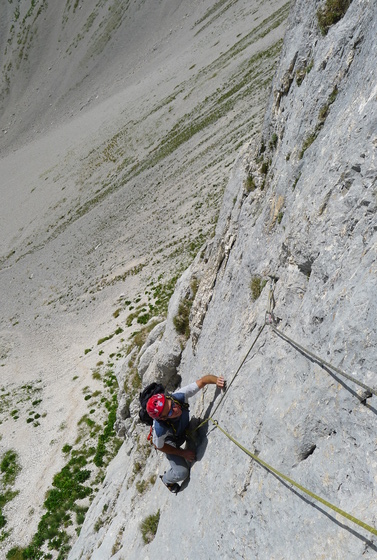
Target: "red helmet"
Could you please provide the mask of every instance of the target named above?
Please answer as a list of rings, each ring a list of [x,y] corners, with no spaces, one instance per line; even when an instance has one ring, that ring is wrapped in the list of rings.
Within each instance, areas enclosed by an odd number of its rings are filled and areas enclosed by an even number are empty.
[[[164,394],[155,394],[147,401],[146,410],[150,417],[154,419],[158,419],[161,415],[165,405],[166,399],[166,398]]]

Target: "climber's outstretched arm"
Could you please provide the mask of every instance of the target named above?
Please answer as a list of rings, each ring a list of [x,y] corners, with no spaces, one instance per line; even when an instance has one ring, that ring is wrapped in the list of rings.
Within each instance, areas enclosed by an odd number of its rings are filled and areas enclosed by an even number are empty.
[[[222,376],[218,377],[213,375],[206,375],[196,381],[196,383],[200,389],[203,389],[206,385],[211,384],[215,384],[221,389],[225,388],[225,380]]]

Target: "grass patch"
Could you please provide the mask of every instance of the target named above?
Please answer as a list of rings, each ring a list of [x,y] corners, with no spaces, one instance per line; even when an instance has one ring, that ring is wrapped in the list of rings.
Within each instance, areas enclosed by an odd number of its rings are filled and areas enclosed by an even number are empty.
[[[159,325],[159,320],[158,322],[157,320],[152,322],[147,326],[138,331],[132,333],[132,340],[133,342],[131,348],[130,347],[127,351],[128,354],[130,352],[133,346],[135,346],[140,350],[142,346],[143,346],[147,339],[149,334],[158,323]]]
[[[315,140],[317,137],[318,133],[317,128],[316,130],[308,135],[305,139],[303,143],[302,148],[299,155],[299,158],[302,159],[306,150],[308,149]]]
[[[24,549],[16,548],[9,552],[11,558],[31,559],[35,560],[55,557],[61,560],[67,558],[71,546],[72,526],[78,535],[85,516],[87,507],[77,502],[91,497],[102,482],[104,475],[104,468],[117,453],[122,442],[119,438],[115,437],[114,425],[116,418],[118,385],[116,377],[109,363],[103,365],[105,371],[100,374],[104,387],[103,396],[98,404],[97,417],[96,423],[86,413],[78,423],[79,436],[73,445],[67,444],[63,446],[62,451],[66,456],[66,465],[53,478],[52,487],[46,494],[44,504],[45,512],[41,518],[36,532],[28,546]],[[88,386],[83,392],[91,391],[82,398],[89,400],[89,407],[94,407],[93,398],[99,395],[99,391],[92,392]],[[45,550],[56,551],[54,555]]]
[[[18,547],[13,547],[15,548],[10,549],[7,554],[6,556],[7,560],[24,560],[23,550]]]
[[[272,150],[276,149],[277,144],[278,140],[278,137],[276,133],[273,133],[271,137],[271,139],[269,143],[269,148]]]
[[[92,488],[84,484],[91,477],[91,471],[85,468],[87,461],[83,455],[74,455],[61,471],[54,476],[52,484],[53,488],[47,492],[44,504],[46,511],[38,525],[38,529],[29,546],[23,550],[23,558],[43,558],[43,553],[41,548],[48,540],[48,548],[60,552],[59,558],[64,558],[70,549],[69,545],[70,537],[65,529],[72,524],[71,513],[74,509],[76,501],[86,498],[93,492]]]
[[[191,283],[191,292],[189,297],[185,297],[180,303],[178,309],[177,315],[173,319],[173,323],[177,332],[182,335],[186,338],[186,341],[190,336],[190,331],[189,318],[191,309],[198,287],[198,283],[196,279],[193,279]]]
[[[327,34],[331,26],[335,24],[342,19],[351,4],[352,0],[326,0],[326,4],[317,10],[317,17],[319,28],[323,36]]]
[[[184,335],[187,340],[190,335],[189,316],[192,305],[192,301],[186,298],[180,302],[178,309],[177,315],[173,318],[173,322],[177,332],[182,335]]]
[[[244,183],[244,186],[247,193],[253,192],[256,188],[256,185],[254,179],[251,174],[248,174],[246,179]]]
[[[93,461],[96,466],[99,467],[103,466],[104,462],[104,457],[106,453],[106,445],[110,439],[115,436],[114,425],[116,418],[116,413],[118,404],[116,398],[110,403],[106,405],[109,411],[107,421],[103,433],[99,435],[96,451]]]
[[[145,518],[141,524],[141,531],[143,540],[146,545],[152,542],[157,532],[159,522],[160,518],[160,510],[158,510],[156,514],[148,516],[149,517]]]
[[[263,280],[258,276],[254,276],[251,280],[250,287],[253,301],[257,300],[261,294],[263,289],[267,283],[267,280]]]
[[[307,74],[309,74],[313,67],[314,63],[313,59],[311,59],[309,63],[309,64],[306,65],[306,63],[302,66],[296,71],[296,82],[298,86],[300,86],[305,78]]]
[[[327,101],[321,108],[319,112],[317,128],[321,128],[323,125],[329,113],[330,107],[334,102],[337,96],[338,92],[338,87],[336,86],[335,85]]]
[[[11,449],[7,451],[2,455],[0,465],[0,529],[4,528],[7,522],[3,510],[4,506],[14,498],[17,496],[18,492],[12,490],[15,480],[21,469],[16,451]],[[6,538],[7,533],[1,533]]]
[[[16,451],[12,450],[8,450],[3,456],[0,465],[0,471],[2,475],[2,484],[5,486],[9,486],[14,484],[15,480],[21,469]]]
[[[269,160],[264,160],[262,163],[260,170],[263,175],[267,175],[270,163]]]
[[[301,160],[305,152],[311,145],[316,139],[326,120],[330,110],[330,107],[334,102],[338,94],[338,87],[335,85],[331,93],[328,98],[327,102],[321,107],[318,116],[318,120],[315,128],[313,132],[308,135],[304,140],[303,145],[299,154],[299,157]]]

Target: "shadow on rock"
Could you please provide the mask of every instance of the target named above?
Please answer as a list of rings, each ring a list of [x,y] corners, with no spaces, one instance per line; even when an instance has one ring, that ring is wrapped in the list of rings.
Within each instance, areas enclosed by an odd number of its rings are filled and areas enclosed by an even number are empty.
[[[208,407],[203,416],[203,418],[193,416],[190,421],[186,442],[186,449],[195,450],[196,452],[196,458],[195,462],[191,464],[190,470],[196,463],[201,461],[205,454],[208,443],[208,435],[216,428],[209,425],[211,413],[215,404],[216,398],[220,392],[220,389],[216,389],[215,397]],[[184,491],[189,485],[190,481],[190,474],[181,485],[180,492]]]
[[[190,435],[187,441],[188,448],[196,450],[196,462],[201,461],[204,456],[208,443],[208,435],[215,429],[210,421],[211,413],[216,403],[216,397],[222,392],[217,387],[214,398],[209,405],[204,413],[203,418],[192,417],[190,424]],[[192,444],[195,447],[191,447]]]

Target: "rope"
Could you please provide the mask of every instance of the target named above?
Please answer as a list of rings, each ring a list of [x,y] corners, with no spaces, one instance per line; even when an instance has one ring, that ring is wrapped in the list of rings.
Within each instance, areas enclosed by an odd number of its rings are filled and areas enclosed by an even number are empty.
[[[270,324],[273,331],[279,336],[292,344],[314,359],[319,363],[331,369],[340,375],[360,386],[369,393],[364,397],[367,398],[373,395],[377,396],[377,390],[370,387],[363,383],[353,376],[340,369],[318,356],[295,341],[276,327],[276,321],[273,315],[273,310],[275,305],[274,292],[275,282],[273,277],[270,277],[270,282],[268,298],[268,308],[266,312],[266,324]]]
[[[368,392],[376,396],[377,396],[377,390],[370,387],[360,381],[353,376],[332,365],[332,364],[319,357],[309,350],[305,348],[289,337],[284,333],[280,330],[276,328],[272,323],[271,325],[272,330],[279,336],[292,344],[301,350],[321,364],[331,369],[340,375],[360,386]]]
[[[249,349],[232,378],[229,384],[227,384],[226,390],[223,394],[221,398],[215,408],[212,414],[214,415],[217,410],[221,404],[226,395],[226,393],[230,388],[232,384],[245,362],[260,336],[266,325],[265,322],[260,328],[258,333],[256,337],[251,345]],[[194,431],[196,431],[204,425],[209,421],[210,417],[207,417],[196,427]]]
[[[245,453],[268,470],[306,494],[342,516],[363,528],[369,532],[377,536],[377,530],[364,522],[341,509],[324,499],[309,490],[289,477],[280,472],[251,452],[242,445],[219,425],[211,416],[209,419],[222,433]]]
[[[218,424],[210,415],[195,429],[195,431],[205,424],[210,421],[232,442],[256,462],[281,479],[287,482],[315,500],[374,535],[377,536],[377,529],[371,526],[341,509],[309,490],[286,475],[282,473],[261,459],[246,448]],[[302,346],[279,330],[274,326],[275,320],[273,313],[273,309],[275,305],[274,294],[274,278],[270,276],[270,284],[265,323],[260,329],[255,339],[241,363],[228,386],[229,389],[242,367],[266,325],[270,323],[273,331],[279,336],[288,341],[320,363],[360,386],[372,394],[377,395],[377,391],[369,387],[355,378],[329,363]],[[225,396],[225,392],[216,407],[212,415],[216,412]]]

